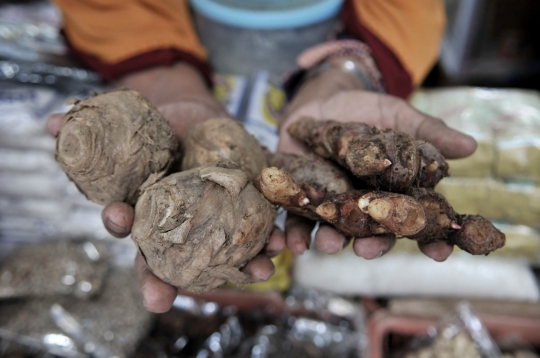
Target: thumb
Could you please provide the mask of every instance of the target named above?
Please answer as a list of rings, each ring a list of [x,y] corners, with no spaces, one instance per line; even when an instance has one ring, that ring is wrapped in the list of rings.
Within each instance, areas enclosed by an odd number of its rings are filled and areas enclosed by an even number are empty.
[[[432,144],[448,159],[457,159],[466,157],[472,154],[477,149],[477,144],[474,138],[468,135],[448,127],[442,120],[419,113],[420,117],[415,137],[420,140],[424,140]]]
[[[58,134],[62,125],[64,118],[64,114],[58,113],[56,113],[51,115],[47,118],[46,127],[48,132],[55,138]]]
[[[470,136],[449,127],[440,119],[432,117],[417,110],[404,101],[396,101],[393,112],[395,120],[395,124],[394,129],[413,135],[417,139],[427,141],[433,145],[448,159],[455,159],[467,157],[476,151],[477,144],[475,140]]]

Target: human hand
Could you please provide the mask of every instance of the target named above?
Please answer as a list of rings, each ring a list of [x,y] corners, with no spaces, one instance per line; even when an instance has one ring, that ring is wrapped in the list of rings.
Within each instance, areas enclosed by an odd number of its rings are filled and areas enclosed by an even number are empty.
[[[345,122],[362,122],[380,128],[388,128],[409,134],[416,138],[429,142],[439,149],[446,158],[453,159],[465,157],[473,153],[476,148],[476,142],[469,136],[449,128],[440,120],[416,111],[405,101],[389,95],[365,91],[356,77],[338,70],[331,69],[305,83],[287,109],[280,127],[280,140],[277,151],[301,154],[307,149],[288,134],[287,129],[290,125],[299,119],[306,116],[322,120],[330,119]],[[296,254],[302,254],[309,246],[311,232],[315,223],[291,214],[287,219],[285,227],[286,244]],[[366,238],[356,239],[353,244],[353,250],[359,256],[369,259],[380,257],[391,249],[396,239],[394,235],[382,235]],[[315,244],[318,250],[330,254],[337,253],[348,244],[349,239],[328,225],[321,225],[315,236]],[[444,241],[426,244],[417,244],[423,253],[437,261],[444,261],[451,254],[453,246]]]
[[[154,104],[167,120],[178,138],[182,138],[191,124],[203,121],[210,118],[223,117],[229,116],[225,110],[209,91],[200,75],[188,65],[180,64],[172,67],[151,69],[130,75],[120,80],[116,85],[137,90]],[[139,254],[135,261],[141,291],[146,308],[150,311],[158,313],[165,312],[169,310],[177,294],[176,288],[162,281],[152,274],[143,258]],[[285,239],[282,231],[275,229],[263,251],[243,268],[244,272],[252,282],[264,281],[269,279],[274,273],[274,266],[270,258],[280,253],[285,247]],[[121,202],[116,202],[106,206],[102,212],[102,220],[109,233],[118,238],[123,238],[130,234],[134,218],[134,210],[131,205]],[[63,114],[54,114],[47,120],[47,128],[50,134],[56,137],[63,121]]]

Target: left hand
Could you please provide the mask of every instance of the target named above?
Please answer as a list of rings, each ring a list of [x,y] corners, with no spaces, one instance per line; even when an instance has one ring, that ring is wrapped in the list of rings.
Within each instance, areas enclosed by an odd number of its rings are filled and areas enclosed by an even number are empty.
[[[330,69],[311,79],[303,85],[286,110],[280,128],[280,140],[277,151],[301,154],[307,149],[288,134],[287,127],[304,116],[322,120],[331,119],[343,122],[362,122],[380,128],[388,128],[410,134],[416,138],[429,142],[439,149],[446,158],[453,159],[466,157],[475,151],[476,143],[473,138],[446,126],[442,120],[421,113],[414,109],[404,100],[388,95],[364,90],[359,80],[352,75],[337,69]],[[309,246],[311,233],[314,223],[294,215],[288,215],[285,227],[287,245],[295,255],[302,254]],[[359,256],[369,259],[380,257],[391,249],[396,240],[394,235],[356,239],[353,245],[354,252]],[[349,239],[328,225],[321,225],[315,237],[315,243],[318,250],[330,254],[337,253],[347,245]],[[420,251],[437,261],[444,261],[451,253],[454,246],[442,241],[428,244],[419,244]]]

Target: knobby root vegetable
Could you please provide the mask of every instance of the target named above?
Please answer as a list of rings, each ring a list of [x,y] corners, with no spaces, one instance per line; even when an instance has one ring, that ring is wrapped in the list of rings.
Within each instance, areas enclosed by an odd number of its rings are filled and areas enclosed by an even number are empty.
[[[505,235],[486,219],[479,215],[460,215],[456,213],[444,197],[440,194],[431,189],[419,188],[409,189],[408,194],[417,200],[423,208],[427,218],[425,228],[416,234],[408,237],[421,242],[429,242],[445,240],[474,255],[486,255],[493,251],[504,246],[505,242]]]
[[[422,207],[412,198],[402,194],[362,190],[355,190],[339,193],[321,190],[322,185],[307,182],[297,183],[287,171],[275,167],[271,167],[263,170],[255,182],[256,186],[268,200],[283,207],[289,211],[314,220],[323,220],[332,224],[340,232],[348,236],[359,237],[365,237],[385,233],[393,233],[401,235],[412,235],[424,228],[425,218]]]
[[[476,255],[487,254],[503,246],[505,242],[505,236],[486,219],[477,215],[460,215],[456,213],[443,196],[429,188],[409,188],[404,195],[379,191],[359,190],[354,189],[341,169],[322,159],[304,158],[289,154],[277,154],[270,158],[270,163],[283,169],[273,167],[265,169],[255,183],[261,192],[272,202],[282,206],[289,211],[313,220],[321,220],[332,224],[337,230],[345,235],[358,238],[381,234],[392,233],[425,243],[443,240],[455,245],[468,252]],[[333,185],[334,182],[344,181],[343,185]],[[340,188],[335,191],[329,188]]]
[[[432,187],[441,179],[449,174],[448,166],[442,155],[431,145],[425,142],[416,140],[408,134],[390,130],[380,130],[363,123],[342,123],[330,120],[324,121],[317,121],[311,118],[302,118],[287,128],[290,134],[310,147],[314,152],[323,157],[332,159],[372,187],[390,191],[402,192],[413,186],[426,187]]]
[[[282,153],[267,153],[269,164],[271,166],[283,169],[289,173],[294,180],[299,183],[309,184],[311,185],[305,185],[304,189],[310,191],[309,196],[313,202],[318,197],[323,198],[328,193],[332,192],[338,194],[354,190],[353,184],[346,173],[340,168],[331,162],[312,154],[308,154],[304,156]]]
[[[274,206],[259,193],[248,179],[246,174],[231,162],[219,162],[168,176],[144,190],[135,207],[135,216],[132,232],[132,237],[153,273],[162,280],[179,288],[199,293],[213,289],[229,281],[239,285],[246,284],[250,281],[240,270],[245,264],[259,253],[266,243],[273,229],[276,211]]]
[[[117,90],[98,95],[76,102],[73,108],[67,113],[57,138],[56,151],[56,159],[68,176],[88,199],[103,205],[115,202],[124,202],[134,205],[141,190],[164,176],[173,161],[178,145],[176,137],[167,122],[154,106],[135,91]]]
[[[255,138],[246,131],[240,122],[227,118],[217,118],[207,120],[191,127],[188,131],[182,142],[183,148],[182,170],[187,170],[203,165],[221,160],[229,160],[238,164],[243,171],[247,174],[249,179],[252,180],[256,178],[264,168],[268,166],[266,157],[262,148]]]
[[[426,224],[426,219],[424,211],[417,201],[408,196],[401,194],[377,191],[367,192],[358,199],[357,204],[363,213],[368,214],[371,218],[379,223],[391,232],[400,235],[410,235],[415,234],[424,228]]]
[[[296,213],[313,220],[319,220],[320,216],[314,211],[314,207],[321,203],[329,192],[338,194],[353,190],[354,188],[352,183],[343,171],[331,162],[314,155],[300,156],[292,154],[266,152],[269,164],[275,167],[283,168],[286,173],[276,171],[274,176],[272,177],[269,190],[265,189],[269,200],[288,209],[291,213]],[[254,184],[259,185],[266,183],[257,178]],[[300,185],[294,182],[302,183],[302,193],[299,192]],[[309,201],[310,206],[306,207]]]
[[[418,181],[417,180],[418,187],[429,188],[434,188],[441,179],[450,176],[450,168],[444,157],[434,146],[427,142],[417,140],[416,143],[420,154],[421,162]]]

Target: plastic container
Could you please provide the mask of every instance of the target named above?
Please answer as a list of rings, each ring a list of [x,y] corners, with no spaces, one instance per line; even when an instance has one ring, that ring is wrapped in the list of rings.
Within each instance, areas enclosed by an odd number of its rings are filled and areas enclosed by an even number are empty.
[[[389,356],[387,349],[388,341],[391,336],[412,337],[419,335],[425,335],[440,322],[440,319],[431,317],[420,317],[408,315],[395,314],[384,309],[381,309],[371,316],[368,323],[368,329],[369,351],[366,358],[381,358]],[[502,342],[506,339],[519,337],[523,342],[535,347],[538,347],[540,343],[540,320],[536,317],[530,317],[498,313],[489,313],[480,311],[478,315],[481,321],[493,339],[498,342]]]
[[[279,76],[295,67],[295,59],[304,49],[327,40],[335,30],[339,21],[338,16],[343,0],[275,0],[271,1],[251,0],[190,0],[195,13],[195,22],[201,41],[209,51],[209,60],[216,72],[250,76],[261,70],[267,71],[274,76]]]

